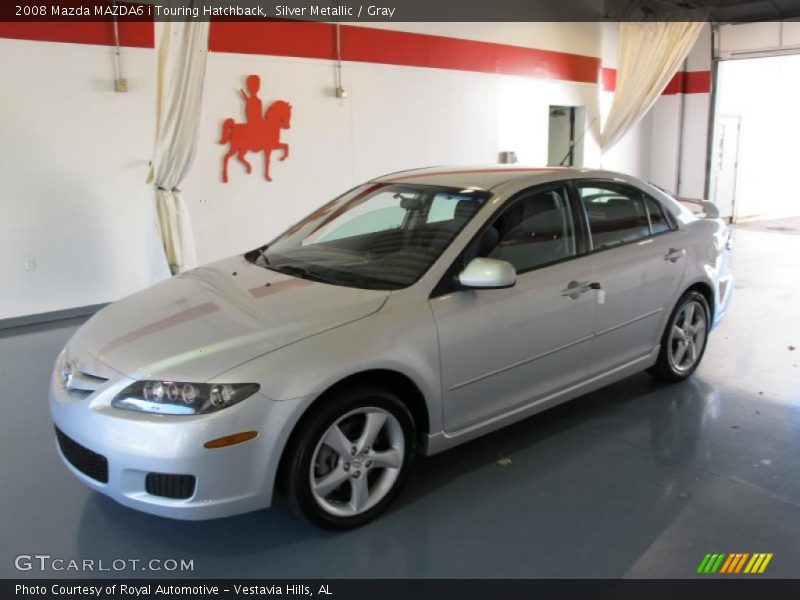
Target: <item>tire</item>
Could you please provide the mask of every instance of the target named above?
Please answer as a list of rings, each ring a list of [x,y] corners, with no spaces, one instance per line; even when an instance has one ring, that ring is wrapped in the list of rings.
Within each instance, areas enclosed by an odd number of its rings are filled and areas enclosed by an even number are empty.
[[[690,290],[681,297],[671,315],[661,339],[661,345],[657,362],[647,371],[658,380],[671,383],[683,381],[692,375],[701,362],[707,344],[710,320],[710,311],[705,297],[697,291]],[[688,317],[690,328],[686,329]]]
[[[344,530],[361,526],[374,519],[384,511],[397,496],[405,481],[416,452],[416,428],[410,412],[395,394],[375,386],[362,385],[343,389],[328,396],[299,423],[284,456],[284,484],[293,512],[323,529]]]

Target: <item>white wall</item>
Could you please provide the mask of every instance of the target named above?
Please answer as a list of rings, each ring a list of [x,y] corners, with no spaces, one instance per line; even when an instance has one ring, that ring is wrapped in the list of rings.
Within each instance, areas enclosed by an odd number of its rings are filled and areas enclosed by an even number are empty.
[[[0,39],[0,64],[2,132],[0,139],[0,212],[2,292],[0,296],[0,319],[109,301],[138,290],[167,272],[154,241],[152,191],[144,183],[147,161],[152,151],[153,93],[152,50],[125,50],[124,66],[132,91],[127,94],[113,93],[110,48],[67,44],[50,44]],[[35,257],[36,270],[25,272],[25,257]]]
[[[680,180],[678,191],[679,195],[690,198],[705,198],[708,132],[710,113],[710,93],[684,94],[684,104],[683,135]]]
[[[705,198],[708,135],[710,112],[710,93],[686,93],[684,97],[680,178],[678,191],[679,195],[692,198]],[[710,71],[712,66],[712,35],[710,26],[706,25],[701,32],[697,42],[687,58],[685,69],[688,72]]]
[[[585,137],[584,163],[649,177],[654,125],[649,116],[602,159],[597,145],[600,105],[611,97],[592,85],[511,76],[347,62],[342,75],[350,96],[345,100],[333,98],[333,67],[328,61],[234,54],[212,53],[209,58],[197,160],[182,187],[189,207],[201,264],[262,244],[314,208],[357,183],[386,172],[426,165],[497,163],[499,151],[515,150],[523,164],[547,163],[549,105],[586,106],[586,123],[597,120]],[[0,78],[13,93],[0,94],[0,111],[7,117],[0,146],[1,207],[6,218],[0,223],[4,244],[0,266],[6,288],[0,299],[0,319],[115,300],[167,275],[155,233],[152,192],[144,182],[152,147],[153,117],[153,50],[123,48],[123,70],[131,85],[126,95],[112,92],[111,48],[0,39]],[[263,181],[261,157],[251,155],[255,173],[247,177],[235,159],[230,162],[230,184],[220,182],[223,147],[217,143],[223,118],[244,119],[239,92],[246,74],[260,74],[264,102],[285,98],[293,104],[293,127],[282,135],[291,148],[290,159],[282,163],[273,158],[273,183]],[[600,55],[599,24],[533,24],[530,29],[515,24],[439,24],[429,32],[426,24],[408,25],[408,30]],[[37,270],[24,271],[27,256],[37,257]]]
[[[664,95],[659,98],[651,111],[652,129],[650,167],[650,182],[679,195],[692,198],[703,198],[705,194],[707,145],[710,110],[710,93],[685,93]],[[711,67],[711,30],[707,24],[703,29],[682,70],[689,72],[709,71]]]
[[[422,166],[448,164],[459,165],[497,163],[500,150],[515,150],[521,163],[541,165],[547,162],[548,134],[548,109],[551,104],[587,106],[587,115],[597,115],[596,86],[509,76],[359,63],[345,63],[342,77],[349,96],[343,100],[332,97],[333,70],[327,61],[233,54],[210,54],[205,94],[197,160],[183,186],[197,237],[198,260],[202,263],[242,251],[267,241],[319,205],[359,182],[389,172]],[[237,92],[250,72],[261,75],[263,102],[285,99],[293,104],[292,128],[283,132],[282,139],[291,146],[291,156],[286,162],[272,161],[273,183],[263,181],[260,156],[252,156],[255,174],[248,176],[234,158],[230,163],[230,184],[221,183],[219,167],[224,148],[216,143],[223,118],[230,116],[243,121],[242,104]],[[598,150],[592,140],[587,158],[587,164],[597,164]]]

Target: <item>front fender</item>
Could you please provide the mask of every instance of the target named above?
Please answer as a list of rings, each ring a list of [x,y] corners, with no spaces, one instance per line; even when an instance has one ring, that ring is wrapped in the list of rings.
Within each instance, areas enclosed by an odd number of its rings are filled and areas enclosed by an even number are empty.
[[[438,431],[442,425],[439,355],[435,326],[427,301],[421,300],[399,306],[388,305],[372,315],[289,345],[239,366],[214,379],[219,382],[253,381],[260,384],[262,393],[276,401],[288,401],[300,398],[316,399],[333,385],[352,375],[376,369],[395,371],[405,376],[415,384],[425,399],[428,408],[429,422],[432,431]]]

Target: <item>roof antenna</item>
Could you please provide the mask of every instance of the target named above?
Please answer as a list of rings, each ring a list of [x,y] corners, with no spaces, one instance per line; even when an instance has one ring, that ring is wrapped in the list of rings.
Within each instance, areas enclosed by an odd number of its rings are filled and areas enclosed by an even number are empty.
[[[581,134],[577,140],[570,142],[570,146],[568,151],[560,162],[558,166],[563,167],[565,162],[572,154],[576,145],[582,141],[586,133],[593,125],[598,118],[594,118],[584,130]]]

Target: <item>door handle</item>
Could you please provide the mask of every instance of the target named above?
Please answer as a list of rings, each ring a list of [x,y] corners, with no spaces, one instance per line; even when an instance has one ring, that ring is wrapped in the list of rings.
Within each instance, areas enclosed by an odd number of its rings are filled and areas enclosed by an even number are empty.
[[[586,282],[570,281],[566,288],[561,291],[561,295],[573,299],[578,299],[580,295],[592,289],[599,290],[601,289],[601,285],[596,282]]]
[[[664,260],[674,263],[686,254],[685,249],[670,248],[666,255],[664,256]]]

